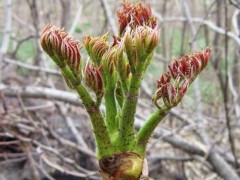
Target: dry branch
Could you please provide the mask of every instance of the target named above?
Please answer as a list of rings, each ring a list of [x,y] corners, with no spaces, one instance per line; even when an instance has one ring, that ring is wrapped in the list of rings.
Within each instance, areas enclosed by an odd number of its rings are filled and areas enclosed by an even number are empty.
[[[154,133],[173,146],[186,152],[191,154],[195,154],[204,157],[207,155],[207,159],[213,167],[218,174],[222,177],[227,180],[239,180],[239,178],[235,171],[231,167],[214,149],[209,150],[208,148],[203,145],[200,147],[196,145],[165,129],[159,127]],[[79,106],[82,106],[80,101],[74,93],[66,92],[59,90],[47,88],[37,87],[27,87],[23,88],[17,87],[5,87],[4,94],[7,96],[15,96],[20,95],[27,98],[46,98],[64,102]],[[137,121],[136,124],[137,127],[141,127],[144,122],[142,121]]]
[[[192,17],[192,22],[197,23],[203,24],[210,28],[212,30],[222,35],[225,35],[226,30],[220,27],[216,26],[213,22],[199,18],[195,17]],[[162,16],[158,13],[155,11],[153,11],[154,15],[158,18],[160,22],[178,22],[178,21],[182,22],[187,21],[187,18],[183,17],[168,17],[162,18]],[[231,31],[227,31],[227,36],[228,36],[232,39],[239,45],[240,45],[240,40],[237,35],[233,32]]]
[[[111,10],[109,6],[109,4],[107,0],[101,0],[101,2],[103,6],[105,13],[106,11],[107,18],[109,22],[114,35],[117,35],[118,33],[117,26],[113,18],[113,16]]]
[[[2,78],[1,74],[2,64],[3,57],[4,57],[8,49],[10,38],[11,33],[12,17],[12,0],[5,0],[5,4],[4,21],[4,30],[2,36],[2,43],[0,49],[0,85],[1,87],[1,82]]]

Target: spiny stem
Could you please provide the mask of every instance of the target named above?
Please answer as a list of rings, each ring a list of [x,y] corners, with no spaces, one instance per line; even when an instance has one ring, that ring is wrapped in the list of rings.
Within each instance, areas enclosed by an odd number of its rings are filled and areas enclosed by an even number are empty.
[[[146,150],[146,146],[153,132],[157,126],[161,121],[166,116],[169,111],[169,108],[166,106],[164,106],[160,109],[156,110],[146,122],[142,128],[141,128],[137,134],[136,139],[136,143],[137,145],[140,149],[140,151],[144,151]],[[140,153],[144,153],[146,152],[142,152]]]
[[[145,66],[145,62],[139,62],[136,71],[137,72],[132,75],[132,79],[130,81],[129,89],[125,97],[122,110],[122,115],[119,126],[120,130],[120,135],[119,133],[120,138],[120,142],[123,150],[126,150],[132,146],[133,146],[134,140],[135,131],[134,124],[134,118],[138,101],[139,95],[139,89],[141,85],[142,77],[142,73]]]
[[[126,78],[120,77],[121,83],[122,88],[124,93],[126,93],[128,90],[128,82],[127,84],[128,80]]]
[[[72,72],[66,67],[65,67],[61,69],[61,70],[64,76],[68,77],[68,79],[73,89],[77,91],[89,115],[93,126],[94,134],[95,132],[96,141],[98,148],[98,156],[99,158],[103,156],[108,155],[110,154],[112,150],[111,147],[111,143],[109,135],[102,115],[97,104],[96,104],[87,90],[82,84],[81,82],[77,81]]]
[[[117,130],[118,126],[115,119],[116,119],[117,112],[115,98],[115,88],[107,87],[105,90],[105,96],[104,94],[106,109],[106,116],[105,118],[108,130],[111,135],[113,133]]]
[[[68,66],[64,66],[66,67],[61,68],[61,71],[63,75],[67,82],[69,81],[71,83],[67,85],[71,86],[69,87],[73,87],[78,85],[79,83],[80,85],[80,80],[74,76],[73,72],[72,72]]]
[[[122,87],[120,81],[117,85],[117,87],[115,93],[116,99],[120,108],[121,109],[122,109],[124,96],[124,91]]]
[[[86,88],[81,84],[76,89],[79,95],[82,100],[85,107],[90,117],[92,123],[98,149],[98,158],[111,154],[112,151],[110,138],[103,118],[101,113],[99,109],[95,104],[95,103],[92,99]]]
[[[104,67],[102,73],[103,81],[105,89],[104,90],[104,96],[106,111],[106,115],[105,119],[108,131],[111,134],[115,132],[116,132],[117,128],[116,121],[117,110],[116,103],[115,95],[116,79],[114,72],[112,74],[108,68]],[[105,68],[105,72],[104,70]]]

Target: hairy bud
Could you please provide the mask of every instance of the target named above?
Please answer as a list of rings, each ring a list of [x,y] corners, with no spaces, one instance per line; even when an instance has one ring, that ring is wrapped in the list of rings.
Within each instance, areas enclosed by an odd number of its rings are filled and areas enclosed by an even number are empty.
[[[102,97],[104,91],[103,88],[103,82],[101,73],[101,69],[99,68],[94,67],[93,65],[88,62],[87,62],[84,72],[84,74],[86,85],[94,91],[96,95]]]
[[[123,0],[123,8],[117,11],[117,13],[119,24],[119,35],[121,36],[123,35],[125,31],[127,26],[128,26],[132,29],[134,29],[138,26],[142,26],[145,25],[150,27],[154,29],[156,27],[157,23],[156,24],[156,19],[152,14],[150,6],[143,2],[138,2],[134,3],[127,0]]]
[[[109,46],[107,42],[107,34],[104,35],[100,37],[95,37],[87,36],[84,41],[83,43],[91,59],[95,65],[99,66],[101,62],[103,54],[109,49]]]
[[[114,48],[116,48],[116,53],[117,59],[115,61],[115,65],[117,70],[119,74],[122,79],[127,80],[129,77],[130,72],[130,68],[129,65],[124,57],[123,52],[123,44],[118,44],[118,46]]]
[[[179,59],[174,61],[168,68],[169,70],[162,75],[159,80],[158,83],[157,87],[158,89],[155,93],[153,97],[153,101],[155,105],[159,108],[161,108],[157,101],[162,98],[163,103],[168,107],[171,108],[175,106],[181,101],[187,90],[189,85],[195,80],[198,75],[206,66],[209,60],[210,56],[210,49],[208,48],[204,50],[196,53],[179,58]]]
[[[129,29],[131,28],[127,28],[126,32],[125,32],[123,40],[124,42],[126,52],[131,68],[135,68],[138,63],[138,61],[146,61],[147,58],[153,51],[157,46],[159,41],[159,32],[156,28],[154,29],[151,28],[147,26],[139,26],[134,30]]]
[[[67,65],[71,70],[76,77],[81,78],[81,57],[79,49],[79,42],[72,39],[73,38],[66,33],[65,33],[63,29],[61,29],[48,25],[44,30],[41,37],[41,45],[43,49],[55,62],[60,68],[60,69],[66,66]]]
[[[115,66],[116,62],[118,59],[118,54],[119,56],[117,49],[115,48],[113,48],[109,50],[103,55],[103,60],[102,64],[103,70],[106,74],[106,75],[110,76],[114,75],[115,71]]]
[[[156,28],[154,29],[150,28],[146,26],[139,26],[136,30],[134,34],[135,42],[137,48],[138,54],[149,54],[157,47],[159,40],[159,32]]]

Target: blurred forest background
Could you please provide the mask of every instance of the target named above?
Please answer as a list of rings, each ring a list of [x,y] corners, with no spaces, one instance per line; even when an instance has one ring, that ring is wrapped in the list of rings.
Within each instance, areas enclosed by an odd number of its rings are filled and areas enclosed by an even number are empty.
[[[99,179],[98,172],[98,166],[95,155],[95,146],[90,123],[87,115],[76,94],[67,88],[57,68],[40,47],[39,38],[44,27],[49,23],[59,27],[65,27],[66,31],[82,42],[83,38],[89,34],[96,36],[106,32],[117,35],[118,31],[116,11],[121,5],[121,0],[0,0],[0,180],[81,179]],[[191,180],[240,179],[240,37],[240,0],[147,0],[153,10],[153,14],[157,17],[161,35],[160,41],[153,60],[143,81],[141,95],[136,116],[136,127],[139,128],[154,109],[151,102],[151,97],[156,88],[156,81],[174,58],[209,46],[212,51],[211,59],[208,66],[189,90],[182,103],[172,110],[155,132],[147,150],[150,175],[152,179],[161,180]],[[82,62],[87,61],[87,53],[82,49]],[[239,175],[239,179],[233,176],[234,172]]]

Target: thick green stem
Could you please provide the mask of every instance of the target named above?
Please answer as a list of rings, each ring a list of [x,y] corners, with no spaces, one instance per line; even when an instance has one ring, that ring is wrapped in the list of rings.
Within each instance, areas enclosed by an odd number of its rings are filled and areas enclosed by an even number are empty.
[[[121,109],[122,109],[124,97],[124,92],[123,94],[124,91],[122,87],[120,86],[121,87],[117,87],[116,92],[115,91],[117,101],[120,108]]]
[[[167,106],[163,106],[162,108],[155,111],[147,121],[144,125],[139,131],[137,134],[136,138],[137,142],[136,142],[138,147],[140,148],[141,153],[145,153],[144,151],[146,150],[146,146],[150,138],[153,133],[153,132],[157,126],[161,121],[167,114],[169,112],[169,108]]]
[[[115,133],[118,127],[116,121],[117,110],[116,103],[115,95],[116,79],[116,75],[114,71],[114,69],[112,73],[111,71],[107,65],[103,66],[103,68],[102,75],[105,89],[104,94],[105,103],[106,113],[105,119],[108,131],[110,134]]]
[[[61,71],[64,77],[70,88],[72,88],[76,86],[81,83],[81,79],[77,78],[79,77],[74,76],[73,72],[71,70],[68,66],[64,66],[66,67],[61,68]]]
[[[130,76],[127,73],[126,59],[124,58],[122,54],[121,54],[118,60],[117,67],[118,74],[121,84],[121,86],[125,94],[128,90],[128,77],[126,76]]]
[[[61,69],[63,75],[70,84],[71,87],[78,92],[79,95],[89,115],[92,123],[95,136],[98,149],[98,157],[100,158],[104,156],[106,156],[112,153],[111,144],[110,138],[102,115],[97,104],[96,104],[87,90],[82,84],[80,80],[75,77],[70,69],[67,66]]]
[[[128,90],[128,80],[126,78],[122,77],[120,77],[121,81],[121,85],[124,93],[126,93]]]
[[[126,95],[123,105],[122,112],[122,116],[120,122],[120,143],[122,147],[122,150],[127,150],[131,148],[134,144],[134,137],[135,133],[134,122],[134,118],[138,101],[139,95],[139,90],[141,85],[142,77],[142,73],[145,66],[145,62],[139,62],[138,67],[137,65],[136,73],[133,74],[130,82],[129,89]]]
[[[111,143],[109,135],[101,113],[99,109],[95,104],[87,90],[83,85],[79,85],[76,89],[79,95],[82,100],[85,107],[91,119],[92,124],[95,135],[97,145],[98,149],[98,158],[100,158],[108,155],[112,153]]]
[[[105,102],[106,112],[106,116],[105,118],[108,130],[110,134],[115,133],[118,127],[118,124],[116,124],[116,118],[117,112],[115,98],[115,90],[114,86],[112,89],[111,87],[109,88],[107,87],[105,91],[105,96],[104,94]]]

